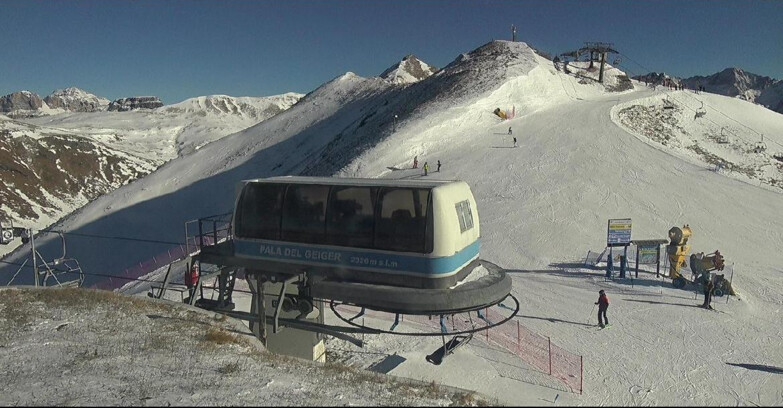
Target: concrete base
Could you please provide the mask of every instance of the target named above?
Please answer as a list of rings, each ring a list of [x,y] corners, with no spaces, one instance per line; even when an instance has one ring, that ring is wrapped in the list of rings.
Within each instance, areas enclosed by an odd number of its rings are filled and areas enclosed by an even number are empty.
[[[326,350],[323,335],[308,331],[286,327],[279,327],[275,334],[273,325],[266,324],[266,340],[265,345],[270,352],[320,362],[326,362]],[[267,282],[263,283],[264,305],[266,316],[274,317],[277,301],[283,283],[273,283]],[[302,320],[323,324],[323,302],[315,302],[313,311]],[[281,309],[279,317],[293,319],[299,315],[299,311],[292,311],[286,312]],[[257,314],[257,295],[253,294],[250,313]],[[296,295],[298,292],[295,284],[288,284],[285,293]],[[252,292],[257,293],[256,288],[257,284],[255,278],[251,277],[248,281]],[[255,322],[251,322],[250,328],[258,337],[259,327]]]

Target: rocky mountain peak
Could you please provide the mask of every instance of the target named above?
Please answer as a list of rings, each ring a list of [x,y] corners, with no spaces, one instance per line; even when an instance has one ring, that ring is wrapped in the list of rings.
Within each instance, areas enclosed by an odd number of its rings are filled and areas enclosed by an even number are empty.
[[[417,82],[428,77],[437,71],[437,69],[423,62],[412,54],[409,54],[403,58],[400,62],[390,67],[381,74],[380,77],[394,83],[412,83]]]
[[[43,101],[38,94],[26,90],[22,91],[16,92],[0,97],[0,112],[7,113],[18,111],[32,111],[40,109],[43,105]]]
[[[43,100],[51,108],[58,108],[70,111],[83,112],[90,112],[103,110],[108,106],[110,101],[108,99],[100,97],[76,87],[70,87],[62,89],[56,90]]]
[[[114,101],[109,104],[107,110],[110,111],[117,111],[121,112],[139,109],[155,109],[163,106],[163,104],[157,96],[138,96],[136,97],[122,98]]]

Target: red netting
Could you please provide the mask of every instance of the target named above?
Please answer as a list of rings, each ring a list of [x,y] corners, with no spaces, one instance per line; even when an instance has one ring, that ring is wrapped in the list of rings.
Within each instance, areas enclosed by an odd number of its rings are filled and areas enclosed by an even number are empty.
[[[552,343],[548,337],[541,336],[522,325],[517,321],[513,320],[506,323],[474,334],[474,339],[490,344],[494,344],[516,355],[524,361],[542,372],[549,374],[561,381],[574,392],[582,393],[582,357]],[[470,317],[464,313],[453,316],[448,316],[445,322],[448,330],[452,332],[469,329],[473,327],[472,323],[482,323],[475,314]],[[401,315],[401,324],[411,325],[440,330],[440,318],[435,316]],[[486,318],[491,321],[501,321],[507,317],[494,308],[483,311]],[[361,310],[357,307],[342,305],[337,308],[343,316],[349,318]],[[366,315],[387,320],[393,320],[394,314],[372,311],[367,310]]]

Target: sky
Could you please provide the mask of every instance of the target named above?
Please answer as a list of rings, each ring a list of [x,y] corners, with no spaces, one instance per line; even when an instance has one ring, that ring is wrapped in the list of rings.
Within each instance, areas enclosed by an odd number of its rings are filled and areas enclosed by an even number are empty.
[[[192,97],[215,94],[238,96],[268,96],[291,92],[306,93],[349,70],[361,76],[376,76],[410,53],[438,68],[494,39],[511,40],[511,24],[517,26],[517,39],[552,55],[577,49],[587,41],[611,42],[620,53],[620,66],[633,75],[656,71],[682,77],[713,74],[731,66],[757,74],[783,80],[783,50],[778,43],[783,36],[783,2],[775,1],[502,1],[404,1],[354,0],[318,1],[16,1],[0,0],[0,46],[3,62],[0,72],[0,95],[26,89],[43,96],[72,85],[108,99],[146,95],[157,95],[167,105]]]

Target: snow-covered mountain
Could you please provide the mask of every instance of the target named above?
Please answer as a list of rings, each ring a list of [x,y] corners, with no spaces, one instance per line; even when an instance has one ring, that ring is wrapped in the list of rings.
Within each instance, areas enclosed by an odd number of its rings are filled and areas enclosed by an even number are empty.
[[[100,97],[76,87],[69,87],[62,89],[56,90],[51,94],[44,98],[44,102],[52,109],[62,109],[66,111],[79,112],[92,112],[106,109],[110,102],[108,99]]]
[[[120,150],[106,143],[71,132],[24,123],[0,116],[0,172],[2,179],[0,186],[0,221],[6,222],[13,220],[19,223],[44,227],[86,204],[97,197],[153,171],[159,163],[149,159]]]
[[[681,80],[691,89],[698,89],[699,84],[705,87],[706,91],[723,95],[735,97],[739,97],[745,100],[754,101],[768,88],[777,81],[771,78],[750,73],[738,68],[726,68],[725,70],[708,76],[694,76]]]
[[[783,81],[747,72],[739,68],[727,68],[722,71],[708,76],[694,76],[686,78],[673,77],[663,73],[651,73],[633,78],[655,84],[662,84],[665,78],[676,84],[684,84],[689,89],[697,89],[701,86],[708,92],[728,96],[740,98],[747,101],[758,103],[778,113],[783,113]]]
[[[275,115],[289,108],[297,102],[304,95],[295,93],[288,93],[270,97],[233,97],[225,95],[214,95],[192,98],[176,104],[165,106],[161,111],[167,113],[174,114],[187,113],[221,115],[230,114],[252,118],[259,121]]]
[[[474,389],[509,404],[537,405],[544,401],[566,405],[656,405],[783,404],[779,371],[783,363],[781,319],[783,246],[780,179],[783,169],[771,155],[783,146],[783,117],[761,106],[723,95],[645,87],[615,68],[607,69],[602,85],[586,65],[569,64],[569,74],[521,42],[495,41],[460,56],[437,73],[404,87],[378,77],[364,78],[349,72],[329,81],[278,115],[179,156],[145,177],[102,196],[56,224],[55,229],[106,237],[121,236],[150,242],[105,239],[76,235],[68,236],[68,250],[89,273],[113,273],[149,260],[171,248],[161,242],[183,242],[183,223],[197,218],[231,211],[238,180],[287,174],[408,179],[425,177],[410,165],[415,155],[420,163],[442,161],[442,169],[426,177],[467,181],[476,197],[482,230],[481,256],[506,268],[513,277],[513,292],[523,302],[517,323],[584,359],[584,395],[539,386],[547,383],[510,353],[486,359],[489,347],[468,345],[440,367],[427,365],[422,356],[439,346],[440,340],[377,340],[378,349],[364,354],[381,358],[394,352],[406,359],[390,373]],[[740,296],[715,306],[723,314],[696,308],[695,292],[671,288],[671,282],[641,272],[636,280],[605,280],[603,272],[583,265],[587,250],[599,252],[606,246],[607,219],[632,218],[634,239],[665,238],[670,227],[689,224],[695,233],[689,242],[693,253],[720,250],[734,269],[733,284]],[[611,297],[612,330],[595,332],[589,312],[601,288]],[[36,243],[47,256],[59,255],[60,242],[44,234]],[[499,108],[516,112],[514,119],[504,121],[492,112]],[[0,282],[16,271],[17,266],[0,266]],[[18,264],[26,254],[24,247],[6,260]],[[757,137],[763,134],[767,149],[756,149]],[[507,128],[511,127],[520,147],[514,149]],[[153,112],[130,117],[143,124]]]
[[[0,172],[3,176],[0,192],[3,208],[0,221],[14,220],[17,225],[22,224],[43,228],[101,195],[150,172],[179,155],[186,155],[208,143],[256,124],[271,117],[295,104],[304,95],[293,93],[267,97],[250,97],[208,96],[189,99],[180,103],[152,110],[121,112],[96,111],[92,112],[64,112],[15,120],[0,115],[0,144],[6,148],[0,151]],[[69,88],[68,95],[85,95]],[[7,247],[0,247],[0,253],[7,251]],[[85,101],[90,98],[71,99]]]
[[[38,94],[28,91],[19,91],[0,97],[0,112],[10,117],[22,119],[26,118],[57,114],[65,112],[91,112],[105,110],[109,104],[108,100],[75,87],[71,87],[53,91],[51,94],[42,99]]]
[[[403,58],[403,60],[384,71],[380,76],[380,77],[397,84],[407,84],[417,82],[428,77],[436,72],[437,69],[421,61],[411,54]]]
[[[110,103],[107,108],[108,111],[113,111],[124,112],[141,109],[154,109],[162,107],[163,105],[162,101],[156,96],[138,96],[136,97],[120,98]]]

